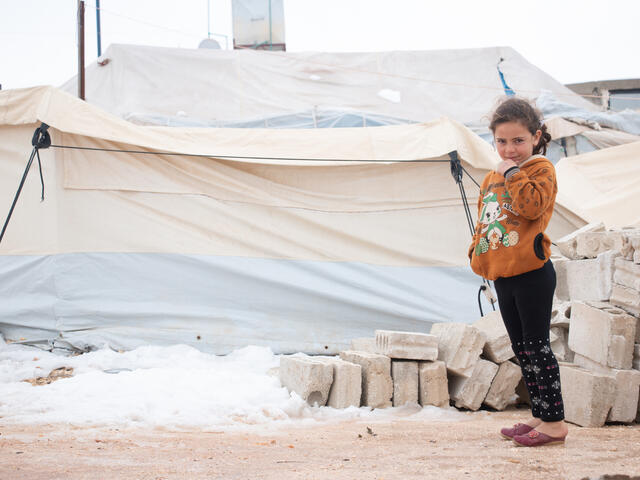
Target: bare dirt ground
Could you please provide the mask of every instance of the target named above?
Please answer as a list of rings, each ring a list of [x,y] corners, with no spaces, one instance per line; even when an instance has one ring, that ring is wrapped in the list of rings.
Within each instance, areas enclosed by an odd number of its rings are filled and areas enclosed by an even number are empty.
[[[640,425],[585,428],[570,425],[570,433],[565,445],[536,448],[517,447],[497,434],[500,427],[510,425],[525,418],[525,410],[510,410],[503,412],[469,412],[463,421],[403,421],[369,422],[353,421],[256,433],[187,431],[182,432],[153,429],[73,427],[66,425],[0,425],[0,479],[40,480],[65,479],[145,479],[158,480],[181,479],[414,479],[435,479],[439,480],[540,478],[545,480],[595,478],[607,474],[636,475],[640,473]]]

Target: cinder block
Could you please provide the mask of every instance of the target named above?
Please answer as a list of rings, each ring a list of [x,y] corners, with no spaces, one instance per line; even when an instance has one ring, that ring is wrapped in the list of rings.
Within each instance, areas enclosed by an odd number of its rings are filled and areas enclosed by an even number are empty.
[[[610,251],[599,254],[596,259],[574,260],[567,261],[557,265],[556,271],[557,281],[556,296],[561,300],[598,301],[606,301],[610,299],[612,289],[615,257],[621,255],[617,252]]]
[[[609,376],[591,372],[575,365],[560,364],[560,373],[565,414],[565,419],[569,422],[586,427],[599,427],[603,426],[614,403],[615,389],[615,380]]]
[[[438,338],[433,335],[421,333],[405,332],[382,330],[376,330],[375,333],[377,353],[382,354],[394,359],[421,360],[427,360],[432,361],[438,359]]]
[[[473,326],[486,335],[486,342],[483,349],[483,353],[486,358],[498,364],[505,362],[514,356],[509,337],[503,321],[499,311],[489,313],[474,323]]]
[[[560,327],[551,327],[550,332],[551,346],[552,350],[558,361],[568,362],[572,362],[574,353],[569,347],[568,342],[568,330]]]
[[[613,280],[615,284],[618,284],[635,290],[640,292],[640,265],[635,264],[633,261],[626,260],[622,257],[617,257],[615,260],[615,268]]]
[[[628,250],[626,253],[625,258],[633,260],[635,264],[640,264],[640,233],[637,233],[637,231],[630,232],[625,232],[625,237],[630,247],[631,248],[627,249],[633,252],[630,256]]]
[[[501,364],[492,382],[484,402],[487,405],[497,410],[502,410],[511,404],[515,403],[516,399],[516,388],[522,377],[521,368],[510,361],[506,361]]]
[[[362,367],[362,392],[361,405],[373,408],[383,408],[391,406],[391,400],[393,392],[393,385],[391,375],[391,360],[387,356],[365,352],[349,351],[340,352],[340,358],[345,361],[357,364]]]
[[[350,350],[355,351],[359,351],[371,353],[378,353],[376,346],[376,339],[373,337],[367,338],[366,336],[361,338],[356,338],[351,340]]]
[[[614,283],[610,297],[610,303],[623,309],[629,313],[637,317],[640,317],[640,292],[636,290]]]
[[[567,279],[567,264],[572,261],[564,257],[560,258],[556,258],[552,257],[551,259],[556,273],[556,288],[554,294],[554,301],[566,302],[570,300]]]
[[[470,376],[479,359],[486,341],[486,335],[473,326],[459,323],[436,323],[432,325],[431,334],[438,336],[438,359],[445,362],[449,373],[461,376]]]
[[[562,327],[568,330],[570,326],[571,308],[571,301],[561,301],[554,299],[551,318],[551,327]]]
[[[572,302],[572,319],[568,343],[570,349],[574,352],[610,368],[625,369],[630,369],[632,365],[634,339],[637,320],[622,310],[614,307],[607,303],[589,302]]]
[[[620,252],[624,245],[624,238],[621,231],[614,231],[592,232],[584,232],[577,234],[575,239],[576,243],[576,256],[584,258],[595,258],[601,253],[608,251]]]
[[[605,227],[603,221],[598,223],[590,223],[575,231],[555,241],[558,248],[563,255],[568,258],[574,260],[581,258],[577,253],[577,238],[581,233],[590,232],[605,232]]]
[[[448,406],[450,398],[449,395],[447,373],[445,363],[441,361],[435,361],[431,362],[419,362],[419,401],[422,406],[430,405],[434,405],[439,407]]]
[[[279,373],[281,384],[291,391],[295,392],[311,405],[317,404],[318,406],[322,406],[326,404],[333,379],[333,367],[323,362],[315,360],[311,357],[295,355],[293,356],[282,356],[280,360],[280,366]]]
[[[626,260],[633,261],[633,255],[635,250],[640,250],[640,229],[631,228],[633,229],[622,229],[623,239],[623,246],[621,250],[621,254]],[[634,248],[634,244],[637,246]]]
[[[480,359],[476,363],[469,377],[454,375],[449,375],[449,393],[457,408],[464,408],[475,411],[479,409],[489,390],[492,382],[499,369],[498,365],[484,359]]]
[[[599,364],[581,355],[576,354],[574,360],[575,364],[590,371],[612,377],[615,381],[614,401],[611,409],[607,417],[606,421],[611,422],[632,423],[635,419],[637,414],[640,394],[640,371],[632,370],[628,370],[612,369]]]
[[[401,406],[410,403],[418,403],[419,396],[418,391],[419,384],[418,365],[418,361],[402,360],[392,360],[391,367],[391,374],[393,382],[393,406]]]
[[[344,361],[337,357],[320,356],[313,358],[333,366],[333,380],[328,397],[327,406],[340,409],[352,406],[360,407],[362,389],[362,368],[360,365]]]

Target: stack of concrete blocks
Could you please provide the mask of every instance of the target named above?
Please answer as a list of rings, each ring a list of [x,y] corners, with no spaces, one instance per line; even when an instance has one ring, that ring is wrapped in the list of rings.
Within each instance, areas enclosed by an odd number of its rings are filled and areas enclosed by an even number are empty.
[[[571,323],[568,340],[570,349],[575,353],[573,364],[563,364],[560,369],[566,417],[568,421],[584,426],[601,426],[606,422],[616,422],[629,423],[634,421],[638,415],[640,387],[640,371],[633,370],[634,344],[637,339],[637,319],[606,302],[585,302],[573,301],[571,309]]]
[[[374,338],[364,338],[354,339],[351,344],[352,350],[367,352],[372,354],[385,355],[391,359],[391,374],[393,389],[393,406],[399,406],[409,403],[418,403],[424,406],[429,405],[444,406],[449,404],[448,384],[444,362],[437,361],[438,353],[438,345],[437,338],[432,335],[420,333],[377,330]]]
[[[499,367],[492,362],[479,358],[486,343],[487,336],[474,326],[457,323],[434,323],[430,333],[438,337],[438,359],[445,363],[448,375],[449,394],[456,407],[477,411],[486,397]]]
[[[623,233],[619,231],[606,231],[603,223],[593,223],[581,228],[557,241],[557,247],[566,258],[552,258],[557,276],[556,296],[559,300],[568,301],[574,300],[585,301],[608,301],[612,293],[615,258],[619,256],[628,243]]]
[[[409,403],[418,404],[421,397],[424,402],[431,393],[432,400],[442,404],[448,401],[448,395],[445,399],[435,393],[443,390],[442,386],[432,380],[429,374],[433,370],[421,368],[423,364],[437,360],[438,354],[438,345],[437,338],[432,335],[419,333],[376,330],[375,335],[376,348],[378,352],[391,358],[391,373],[393,384],[393,406],[400,406]],[[419,381],[423,376],[423,385],[421,390]],[[431,392],[425,390],[430,386]],[[444,369],[444,364],[439,368]]]
[[[509,360],[515,357],[508,334],[501,316],[499,312],[490,312],[472,325],[485,335],[486,339],[482,354],[485,359],[495,363],[499,367],[485,398],[483,403],[496,410],[502,410],[516,401],[516,389],[522,378],[520,367]]]

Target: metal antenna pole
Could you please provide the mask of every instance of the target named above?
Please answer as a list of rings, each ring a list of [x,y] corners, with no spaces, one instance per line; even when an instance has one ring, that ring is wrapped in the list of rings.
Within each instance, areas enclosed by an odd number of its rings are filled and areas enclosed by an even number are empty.
[[[207,24],[208,39],[210,39],[211,32],[210,21],[210,0],[207,0]]]
[[[101,31],[100,10],[100,0],[96,0],[96,10],[97,32],[97,54],[99,58],[101,55]]]
[[[84,64],[84,9],[85,7],[84,0],[78,0],[77,18],[78,28],[78,97],[83,100],[85,100],[85,87]]]

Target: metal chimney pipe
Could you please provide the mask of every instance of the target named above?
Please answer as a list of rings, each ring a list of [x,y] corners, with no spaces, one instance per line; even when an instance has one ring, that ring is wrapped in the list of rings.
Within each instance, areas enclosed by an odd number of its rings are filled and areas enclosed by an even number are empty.
[[[78,97],[83,100],[85,100],[85,90],[84,53],[85,44],[84,39],[84,13],[85,7],[84,0],[78,0],[77,18],[78,26]]]

